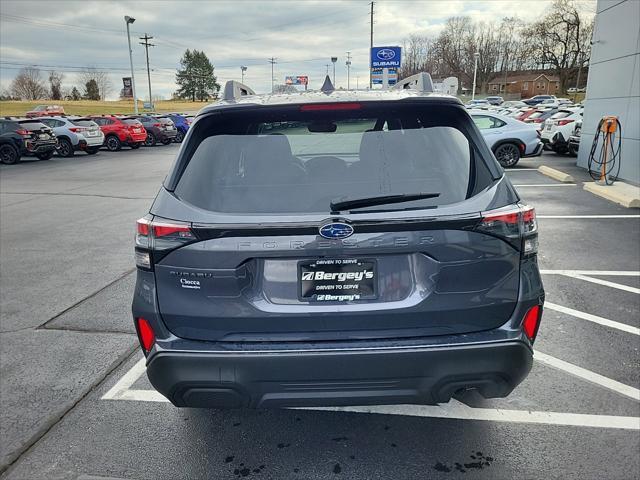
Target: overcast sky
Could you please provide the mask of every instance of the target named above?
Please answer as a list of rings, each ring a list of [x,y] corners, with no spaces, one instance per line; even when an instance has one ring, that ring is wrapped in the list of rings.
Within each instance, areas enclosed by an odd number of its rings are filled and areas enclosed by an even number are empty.
[[[151,42],[157,45],[150,49],[152,92],[168,98],[175,89],[174,74],[185,48],[204,50],[214,65],[219,82],[240,78],[240,65],[248,66],[244,82],[260,93],[271,89],[269,57],[277,57],[274,75],[280,84],[286,75],[309,75],[311,88],[319,88],[331,56],[339,57],[336,67],[337,85],[346,87],[347,75],[345,64],[347,50],[352,54],[351,82],[361,87],[368,82],[369,0],[339,1],[187,1],[183,0],[163,1],[142,0],[134,1],[58,1],[0,0],[0,84],[4,90],[22,65],[38,65],[44,72],[53,69],[65,72],[64,86],[75,85],[75,71],[82,67],[91,66],[110,71],[114,87],[111,97],[116,98],[125,75],[130,77],[124,14],[137,19],[132,26],[133,57],[138,95],[148,97],[144,49],[137,38],[146,32],[155,37]],[[453,0],[399,1],[375,2],[374,45],[398,45],[412,33],[437,35],[448,16],[467,15],[478,20],[498,20],[505,16],[517,16],[530,21],[541,16],[552,0]],[[595,11],[595,0],[581,0],[580,7],[587,11]]]

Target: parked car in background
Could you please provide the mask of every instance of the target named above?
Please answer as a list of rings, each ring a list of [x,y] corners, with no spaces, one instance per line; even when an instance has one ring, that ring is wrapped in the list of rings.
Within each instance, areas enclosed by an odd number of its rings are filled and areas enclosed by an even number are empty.
[[[542,123],[558,111],[558,108],[537,108],[530,114],[526,116],[523,121],[526,123],[531,123],[536,124],[538,129],[541,130],[542,128]]]
[[[20,161],[22,155],[27,153],[25,145],[25,137],[28,133],[16,120],[0,119],[0,161],[5,164],[14,164]]]
[[[177,130],[176,136],[174,140],[177,143],[181,143],[189,128],[195,116],[190,115],[176,114],[168,114],[167,116],[173,121]]]
[[[59,105],[37,105],[33,110],[26,112],[25,117],[28,118],[33,118],[47,116],[55,116],[66,115],[63,107]]]
[[[522,121],[524,122],[528,117],[537,111],[534,107],[528,107],[530,106],[519,109],[516,113],[515,111],[511,116],[512,116],[518,120]]]
[[[544,121],[543,127],[541,133],[541,141],[550,149],[558,153],[567,153],[569,149],[568,141],[574,130],[576,121],[582,121],[583,109],[561,109]]]
[[[475,100],[471,100],[465,104],[465,107],[469,109],[476,108],[487,108],[492,105],[485,99],[473,99]]]
[[[487,101],[492,105],[500,106],[501,105],[505,102],[504,101],[503,97],[499,96],[489,96],[484,99]]]
[[[145,143],[146,146],[154,146],[158,141],[165,145],[171,143],[177,137],[177,130],[175,125],[169,117],[165,115],[158,116],[144,115],[140,115],[136,117],[142,124],[147,132],[147,135]]]
[[[539,104],[545,100],[553,99],[557,98],[553,95],[537,95],[535,96],[530,98],[522,101],[527,105],[534,106]]]
[[[569,155],[573,156],[577,156],[578,154],[581,135],[582,120],[577,120],[574,129],[572,133],[569,137],[568,144],[568,151]]]
[[[105,137],[97,123],[88,118],[56,117],[42,117],[37,120],[53,129],[58,141],[57,151],[60,156],[67,157],[72,157],[75,151],[83,151],[90,155],[96,154],[104,142]]]
[[[518,100],[511,100],[509,101],[505,101],[501,106],[501,107],[506,108],[518,108],[527,107],[527,104],[522,101]]]
[[[90,119],[97,123],[104,135],[104,145],[110,151],[117,151],[121,149],[124,144],[134,149],[138,148],[145,142],[147,135],[146,131],[142,124],[136,119],[132,117],[124,116],[104,115],[106,116],[91,116]]]
[[[27,155],[33,155],[42,160],[49,160],[54,154],[57,147],[57,139],[55,134],[51,128],[44,124],[34,119],[18,120],[21,127],[25,131],[22,135],[24,139]]]
[[[536,128],[510,117],[500,115],[489,112],[476,110],[470,112],[471,117],[500,164],[505,168],[514,167],[522,157],[539,156],[542,152],[543,146],[538,135]]]

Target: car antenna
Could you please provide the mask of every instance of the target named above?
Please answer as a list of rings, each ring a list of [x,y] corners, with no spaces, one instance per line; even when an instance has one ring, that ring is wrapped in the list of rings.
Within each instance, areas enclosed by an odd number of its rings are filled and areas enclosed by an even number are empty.
[[[320,90],[324,93],[329,94],[335,90],[335,89],[328,74],[326,76],[324,82]]]

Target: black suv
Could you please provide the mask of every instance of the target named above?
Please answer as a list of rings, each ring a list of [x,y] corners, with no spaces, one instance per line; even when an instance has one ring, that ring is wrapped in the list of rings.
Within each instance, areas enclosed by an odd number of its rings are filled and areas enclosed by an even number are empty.
[[[21,128],[20,124],[16,121],[5,119],[0,119],[0,161],[5,164],[14,164],[20,162],[21,156],[27,153],[24,140],[24,135],[28,133],[26,130]]]
[[[522,202],[461,102],[457,98],[434,93],[430,76],[423,74],[408,78],[391,91],[335,91],[327,77],[322,91],[299,94],[257,96],[247,87],[232,81],[226,85],[224,99],[199,112],[147,216],[138,221],[135,252],[137,275],[132,312],[151,383],[175,405],[197,407],[264,407],[447,402],[454,394],[475,388],[485,397],[505,397],[526,377],[532,365],[532,348],[541,319],[544,293],[537,262],[537,226],[534,209]]]
[[[47,160],[51,158],[56,151],[58,141],[52,129],[39,121],[31,119],[17,121],[19,128],[19,132],[24,139],[25,151],[27,155],[33,155],[42,160]]]

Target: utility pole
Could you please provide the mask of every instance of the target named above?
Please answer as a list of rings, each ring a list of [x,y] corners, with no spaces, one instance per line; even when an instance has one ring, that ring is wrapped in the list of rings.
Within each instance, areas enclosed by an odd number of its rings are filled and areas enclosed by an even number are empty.
[[[481,55],[477,52],[473,53],[474,59],[474,72],[473,79],[472,96],[472,100],[476,99],[475,98],[476,82],[477,72],[478,60],[480,56]]]
[[[331,61],[333,65],[333,84],[335,88],[336,86],[336,79],[335,66],[338,59],[337,57],[331,57]]]
[[[241,66],[241,83],[244,83],[244,79],[245,73],[247,69],[247,66]],[[272,76],[273,78],[273,73]]]
[[[374,3],[375,2],[371,1],[370,5],[370,53],[371,51],[373,47],[373,35],[374,13]],[[369,83],[369,88],[372,89],[372,76],[371,65],[368,67],[370,68]],[[369,57],[371,54],[371,52],[370,54],[369,52]]]
[[[351,60],[351,56],[350,51],[347,51],[347,58],[346,62],[347,70],[347,90],[350,90],[350,74]]]
[[[151,87],[150,72],[149,61],[148,48],[156,45],[147,42],[154,38],[145,33],[144,37],[139,37],[140,40],[144,40],[144,42],[139,42],[140,44],[145,46],[146,56],[147,70],[148,78],[149,98],[149,102],[153,105],[152,98]]]
[[[274,64],[278,63],[276,62],[277,58],[276,57],[272,57],[268,59],[268,60],[271,65],[271,78],[272,90],[272,94],[274,91]]]

